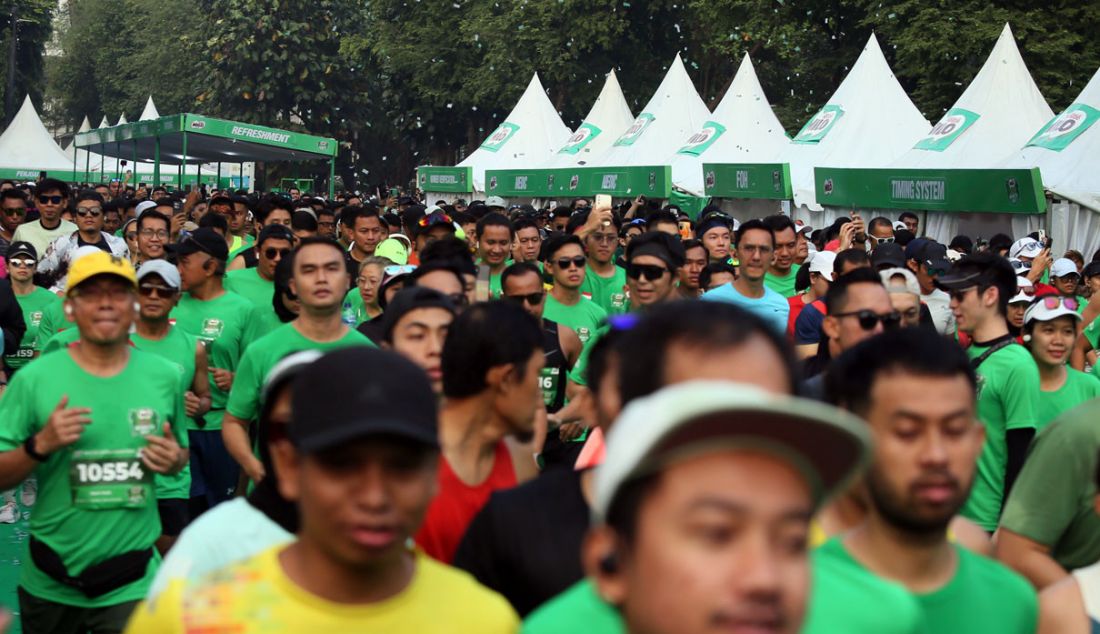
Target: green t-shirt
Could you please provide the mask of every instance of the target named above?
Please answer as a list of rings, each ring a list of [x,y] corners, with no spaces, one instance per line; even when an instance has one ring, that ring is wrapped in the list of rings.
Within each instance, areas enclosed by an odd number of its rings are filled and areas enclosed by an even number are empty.
[[[1051,548],[1051,555],[1066,571],[1090,565],[1100,559],[1100,518],[1094,510],[1097,457],[1100,445],[1100,401],[1093,400],[1063,414],[1039,434],[1031,445],[1027,459],[1006,502],[1001,527]]]
[[[785,276],[776,276],[769,272],[765,274],[764,282],[765,286],[778,293],[785,298],[790,298],[797,294],[795,290],[795,280],[801,265],[796,263],[792,263],[789,273]]]
[[[1093,349],[1100,349],[1100,319],[1095,319],[1083,329],[1083,334],[1090,344]],[[1099,363],[1096,367],[1100,367]]]
[[[88,566],[129,551],[150,548],[161,532],[151,474],[140,461],[137,452],[147,444],[144,435],[163,435],[163,422],[171,422],[174,435],[181,446],[188,447],[184,426],[176,423],[185,416],[178,369],[161,358],[139,350],[131,350],[126,368],[110,378],[93,377],[81,369],[67,352],[42,357],[16,374],[0,401],[0,452],[18,449],[28,437],[40,431],[64,395],[68,397],[68,407],[89,407],[91,420],[76,443],[53,453],[33,470],[38,482],[38,496],[30,518],[30,534],[57,552],[70,575],[80,575]],[[92,599],[78,590],[54,581],[35,566],[28,552],[23,551],[20,586],[35,597],[75,607],[102,607],[145,598],[160,558],[153,556],[144,578]]]
[[[353,286],[345,296],[342,308],[342,319],[349,327],[354,328],[363,323],[374,318],[368,314],[359,289],[357,286]]]
[[[78,328],[70,328],[60,332],[49,338],[43,346],[40,346],[40,355],[45,355],[66,348],[73,343],[80,339],[80,334]]]
[[[558,634],[575,632],[589,634],[625,634],[626,630],[625,625],[617,609],[604,601],[597,593],[593,583],[588,579],[583,579],[547,602],[526,617],[522,625],[521,634]]]
[[[839,538],[832,538],[811,553],[812,571],[812,590],[801,634],[911,634],[925,632],[919,604],[902,585],[873,574],[848,554]]]
[[[1038,622],[1038,601],[1036,593],[1028,581],[999,562],[973,553],[958,544],[953,544],[958,557],[958,563],[954,577],[940,589],[929,593],[913,593],[922,609],[926,626],[930,633],[941,634],[1035,634]]]
[[[263,383],[271,369],[281,360],[290,354],[304,350],[318,350],[324,352],[357,345],[375,347],[371,341],[354,329],[349,329],[343,337],[336,341],[319,343],[307,338],[296,329],[294,322],[290,322],[258,339],[250,346],[241,359],[226,406],[226,411],[242,420],[255,420],[259,413],[259,401]]]
[[[228,291],[234,292],[249,300],[256,308],[258,313],[264,321],[265,327],[262,332],[266,333],[279,323],[273,304],[274,286],[273,281],[266,280],[260,276],[257,268],[247,268],[228,272],[225,277],[224,287]]]
[[[246,234],[243,238],[240,236],[234,236],[231,245],[229,245],[229,256],[227,262],[232,262],[234,258],[242,252],[254,246],[255,238],[250,234]]]
[[[53,337],[59,333],[67,330],[74,329],[74,323],[68,320],[64,312],[63,301],[49,304],[44,311],[38,330],[38,334],[36,342],[36,349],[40,352],[45,352],[46,346]]]
[[[567,306],[561,303],[551,295],[547,293],[543,314],[544,318],[566,326],[575,331],[582,343],[587,346],[589,341],[597,331],[603,327],[607,319],[607,313],[593,301],[582,296],[577,304]]]
[[[1041,391],[1039,395],[1038,412],[1038,418],[1039,424],[1036,430],[1040,431],[1062,413],[1071,409],[1084,402],[1100,396],[1100,380],[1094,374],[1087,374],[1068,367],[1066,380],[1062,387],[1055,391]]]
[[[60,306],[62,302],[58,296],[40,287],[35,287],[30,294],[23,296],[16,296],[26,325],[26,330],[17,350],[10,354],[6,354],[4,360],[9,367],[18,369],[25,365],[34,358],[34,354],[37,349],[38,334],[45,314],[51,306],[56,305]]]
[[[195,356],[197,346],[195,337],[187,334],[177,327],[170,327],[168,333],[161,340],[152,340],[142,337],[135,332],[130,334],[130,341],[135,348],[155,355],[170,362],[180,372],[180,384],[181,394],[191,389],[196,371]],[[174,475],[155,474],[156,492],[158,499],[190,499],[191,480],[189,462],[179,473]],[[188,416],[188,425],[193,423]]]
[[[204,301],[196,299],[186,292],[182,296],[170,315],[183,331],[196,337],[206,346],[209,367],[236,372],[245,349],[256,339],[263,322],[257,310],[249,300],[233,292],[226,292],[216,298]],[[211,372],[209,379],[212,403],[211,410],[204,415],[206,426],[201,427],[189,422],[189,429],[211,431],[220,429],[229,393],[217,387]]]
[[[601,277],[590,267],[586,266],[585,277],[579,290],[588,297],[609,315],[625,314],[628,310],[626,289],[627,281],[625,271],[622,267],[615,266],[613,275],[609,277]]]
[[[984,360],[978,369],[977,412],[979,420],[985,425],[985,443],[978,461],[976,477],[970,496],[962,511],[964,516],[974,521],[987,531],[996,530],[1001,510],[1007,461],[1007,445],[1006,434],[1010,429],[1033,428],[1038,427],[1040,382],[1038,370],[1029,352],[1022,346],[1013,344],[999,350]],[[989,348],[972,345],[967,351],[971,359],[977,358]]]

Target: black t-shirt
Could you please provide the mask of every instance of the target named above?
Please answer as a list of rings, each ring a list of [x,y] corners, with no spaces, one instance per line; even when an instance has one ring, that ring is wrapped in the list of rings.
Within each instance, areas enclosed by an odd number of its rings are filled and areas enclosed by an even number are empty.
[[[109,245],[103,233],[101,231],[98,242],[89,242],[84,240],[78,232],[77,237],[77,247],[88,246],[94,246],[107,253],[112,253]]]
[[[471,522],[456,552],[453,565],[474,575],[480,583],[504,596],[522,617],[583,578],[580,554],[583,538],[589,526],[590,510],[581,493],[580,472],[571,470],[555,470],[542,474],[534,480],[517,487],[493,493],[488,502]]]

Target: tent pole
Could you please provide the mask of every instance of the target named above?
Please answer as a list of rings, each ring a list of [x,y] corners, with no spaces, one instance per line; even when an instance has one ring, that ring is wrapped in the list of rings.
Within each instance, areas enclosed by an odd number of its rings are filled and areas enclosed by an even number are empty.
[[[99,178],[98,182],[103,182],[105,166],[105,157],[102,153],[100,154],[101,160]]]
[[[160,186],[160,137],[158,133],[155,138],[154,159],[154,179],[153,188]]]
[[[334,191],[335,185],[334,181],[335,173],[335,155],[330,159],[329,172],[329,200],[331,201],[334,197]]]
[[[186,173],[186,168],[188,148],[187,134],[183,131],[182,136],[182,159],[180,167],[178,171],[178,189],[182,190],[184,182],[184,177]]]
[[[132,156],[131,171],[134,176],[134,182],[129,184],[134,187],[136,192],[137,185],[137,181],[139,177],[136,167],[137,157],[136,138],[134,138],[132,146]]]
[[[121,180],[121,159],[117,157],[120,153],[120,143],[116,140],[116,167],[115,180]]]
[[[86,149],[86,158],[84,178],[83,180],[86,184],[88,181],[88,173],[90,169],[90,152]]]
[[[73,151],[73,160],[72,181],[75,186],[77,183],[77,162],[78,152],[79,148],[75,145],[75,135],[74,140],[72,145]]]
[[[243,161],[239,163],[239,183],[238,189],[245,189],[243,167],[244,163]]]
[[[217,172],[216,179],[214,187],[216,189],[220,188],[220,182],[222,167],[222,162],[219,160],[217,163]]]

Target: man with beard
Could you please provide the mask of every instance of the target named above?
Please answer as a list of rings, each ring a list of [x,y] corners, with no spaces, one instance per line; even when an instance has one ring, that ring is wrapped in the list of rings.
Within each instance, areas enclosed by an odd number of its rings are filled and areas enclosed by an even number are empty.
[[[927,631],[945,634],[960,632],[1034,633],[1037,621],[1037,599],[1027,581],[998,563],[972,553],[951,541],[947,527],[966,503],[986,434],[977,416],[977,378],[965,353],[955,344],[923,329],[899,329],[862,342],[837,359],[827,387],[834,402],[867,420],[873,442],[872,460],[863,482],[870,505],[865,520],[856,528],[825,543],[816,556],[863,570],[904,585],[920,603]],[[840,613],[859,614],[869,606],[813,603],[810,618],[826,618],[823,631],[848,631],[838,619]]]

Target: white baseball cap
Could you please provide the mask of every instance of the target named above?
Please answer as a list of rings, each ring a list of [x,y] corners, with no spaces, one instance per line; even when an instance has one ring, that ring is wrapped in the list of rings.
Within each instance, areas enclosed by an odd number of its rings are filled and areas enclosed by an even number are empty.
[[[718,451],[739,448],[771,454],[788,463],[807,479],[816,508],[832,493],[842,491],[863,465],[869,454],[870,442],[865,423],[848,413],[812,400],[770,393],[751,386],[722,381],[693,381],[673,385],[633,402],[625,408],[607,436],[607,452],[604,462],[596,469],[593,513],[597,521],[604,521],[616,497],[626,484],[684,460]]]
[[[1063,316],[1070,316],[1079,322],[1082,316],[1077,312],[1079,306],[1076,298],[1053,295],[1045,295],[1034,302],[1026,311],[1024,317],[1025,325],[1033,321],[1050,321]]]
[[[836,256],[836,252],[826,251],[816,252],[810,257],[809,264],[809,272],[814,273],[818,273],[831,282],[834,280],[834,265]]]
[[[880,270],[880,277],[887,291],[891,293],[900,293],[904,292],[919,296],[921,294],[919,284],[915,275],[909,269],[898,267]],[[900,284],[893,279],[900,276],[904,279],[904,283]]]
[[[490,208],[497,207],[504,209],[507,208],[507,205],[503,198],[496,196],[488,196],[485,201],[485,205]]]
[[[1071,260],[1067,258],[1059,258],[1052,263],[1050,274],[1053,277],[1062,277],[1070,275],[1075,275],[1080,276],[1080,274],[1075,263]]]
[[[139,283],[147,276],[153,274],[160,276],[167,285],[172,289],[179,290],[181,286],[181,279],[177,267],[169,263],[163,259],[155,259],[144,262],[137,271],[136,278]]]
[[[158,203],[154,201],[150,200],[146,200],[137,204],[135,208],[135,217],[139,216],[145,211],[156,207]]]
[[[1014,259],[1021,257],[1028,257],[1033,258],[1037,256],[1042,252],[1043,248],[1042,244],[1033,238],[1026,237],[1018,240],[1010,247],[1009,254],[1009,258]]]
[[[903,221],[898,220],[893,222],[892,226],[895,231],[902,230],[908,230],[908,228]]]
[[[1028,278],[1021,276],[1017,276],[1017,287],[1018,293],[1009,300],[1008,304],[1019,303],[1030,303],[1034,298],[1034,285]],[[1026,291],[1030,288],[1030,293]]]

